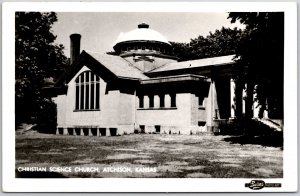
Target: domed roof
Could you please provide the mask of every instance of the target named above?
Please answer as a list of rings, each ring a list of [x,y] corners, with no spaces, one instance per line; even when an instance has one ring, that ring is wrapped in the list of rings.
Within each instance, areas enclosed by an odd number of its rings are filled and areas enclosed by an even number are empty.
[[[150,29],[148,24],[142,23],[138,25],[138,28],[133,30],[126,33],[120,33],[116,42],[116,44],[123,42],[134,41],[151,41],[162,42],[170,45],[170,44],[166,38],[163,35],[156,31],[152,29]]]

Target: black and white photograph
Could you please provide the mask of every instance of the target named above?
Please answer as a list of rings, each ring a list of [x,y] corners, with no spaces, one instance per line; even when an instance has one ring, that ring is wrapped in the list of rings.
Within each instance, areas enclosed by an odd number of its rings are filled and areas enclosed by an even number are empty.
[[[116,183],[122,180],[122,187],[130,179],[146,180],[149,185],[157,179],[161,183],[167,181],[165,188],[170,187],[170,180],[182,179],[197,182],[217,183],[237,179],[238,185],[231,185],[244,192],[259,191],[296,191],[295,182],[291,183],[291,187],[284,187],[283,180],[293,172],[286,168],[287,157],[294,156],[290,160],[291,168],[297,169],[297,154],[291,154],[292,144],[297,151],[296,141],[297,123],[287,119],[294,111],[286,113],[287,108],[293,108],[294,99],[286,96],[286,90],[295,91],[295,84],[286,78],[287,73],[296,72],[296,57],[287,63],[287,53],[294,54],[293,47],[287,49],[287,36],[293,32],[288,30],[287,19],[292,17],[287,8],[293,8],[293,3],[279,9],[254,10],[218,9],[204,10],[199,3],[184,6],[168,3],[162,4],[165,9],[155,9],[160,3],[130,3],[122,3],[116,8],[116,3],[96,3],[90,11],[78,4],[72,11],[72,2],[67,9],[55,9],[55,3],[47,9],[7,9],[14,26],[8,48],[13,54],[9,61],[14,68],[10,75],[13,89],[12,104],[14,113],[10,123],[14,130],[10,130],[14,159],[10,164],[9,176],[15,180],[28,181],[53,180],[72,178],[82,183],[90,179]],[[109,192],[104,187],[85,188],[79,187],[71,191],[79,190]],[[207,187],[202,190],[217,191],[232,191],[236,189]],[[190,191],[185,188],[174,188],[170,192]],[[135,187],[127,187],[132,192],[143,189]],[[71,190],[62,186],[55,191]],[[153,191],[166,189],[154,187]]]

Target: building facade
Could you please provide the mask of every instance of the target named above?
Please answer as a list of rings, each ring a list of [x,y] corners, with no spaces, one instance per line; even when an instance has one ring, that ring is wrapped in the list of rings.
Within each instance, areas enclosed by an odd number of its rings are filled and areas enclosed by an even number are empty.
[[[80,52],[80,34],[71,34],[71,66],[62,79],[64,87],[53,99],[57,105],[57,134],[105,136],[128,134],[133,132],[191,134],[202,132],[211,132],[218,131],[217,119],[234,119],[247,113],[243,97],[245,93],[236,80],[235,76],[241,68],[233,61],[234,55],[179,62],[177,58],[172,55],[172,47],[165,37],[156,31],[149,28],[148,24],[143,23],[138,25],[138,28],[119,36],[114,47],[116,55],[102,54],[85,51]],[[251,113],[257,114],[257,110],[252,107],[253,103],[251,102]]]

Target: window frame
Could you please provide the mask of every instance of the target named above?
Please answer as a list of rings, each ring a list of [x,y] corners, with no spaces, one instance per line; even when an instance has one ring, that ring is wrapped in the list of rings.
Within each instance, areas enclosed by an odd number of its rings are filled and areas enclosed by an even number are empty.
[[[74,111],[79,111],[77,112],[86,111],[100,111],[100,91],[101,87],[100,82],[100,77],[94,73],[90,70],[88,70],[80,73],[75,80],[75,107]]]

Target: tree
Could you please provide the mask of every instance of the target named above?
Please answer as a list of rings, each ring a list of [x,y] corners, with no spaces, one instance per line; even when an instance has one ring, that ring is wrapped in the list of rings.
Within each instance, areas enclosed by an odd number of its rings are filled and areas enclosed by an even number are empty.
[[[261,115],[264,110],[268,110],[271,118],[283,118],[283,93],[284,49],[284,14],[281,12],[265,12],[253,13],[245,12],[241,13],[233,12],[228,14],[232,23],[239,21],[246,26],[243,37],[240,41],[236,50],[236,55],[240,58],[236,61],[246,66],[248,70],[244,77],[248,84],[255,86],[255,99],[259,104],[261,108]]]
[[[45,81],[55,81],[58,74],[61,74],[68,62],[67,58],[64,55],[63,50],[64,46],[60,45],[54,44],[56,37],[51,30],[53,23],[57,21],[56,13],[52,12],[48,13],[32,12],[16,12],[15,17],[15,87],[15,102],[16,124],[23,122],[38,123],[40,114],[47,112],[45,108],[49,109],[49,105],[53,105],[49,97],[42,93],[42,88],[46,85]]]
[[[234,29],[226,28],[222,27],[220,30],[216,30],[213,34],[211,31],[207,37],[199,36],[197,38],[193,39],[188,43],[181,43],[171,42],[174,49],[173,51],[176,56],[182,61],[213,57],[226,55],[230,55],[235,54],[235,51],[242,36],[243,30],[235,28]]]

